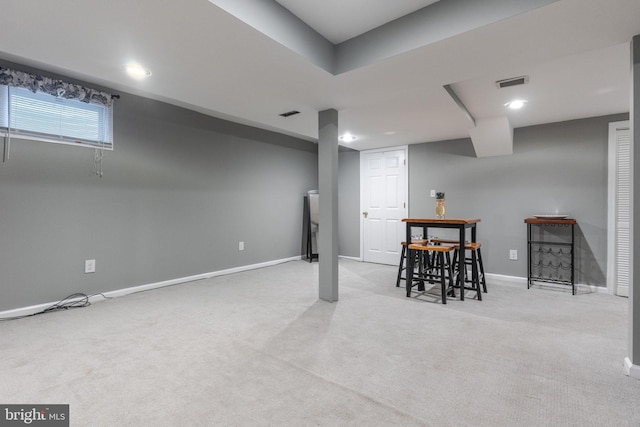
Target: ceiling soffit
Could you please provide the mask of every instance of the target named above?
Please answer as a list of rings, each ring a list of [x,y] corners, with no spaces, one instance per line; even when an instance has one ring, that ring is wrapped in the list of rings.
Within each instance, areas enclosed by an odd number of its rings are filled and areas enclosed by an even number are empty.
[[[332,74],[336,75],[360,68],[409,51],[521,14],[558,1],[559,0],[511,0],[507,2],[500,0],[441,0],[337,45],[333,44],[281,5],[274,0],[267,0],[259,2],[248,0],[208,0],[213,4]]]

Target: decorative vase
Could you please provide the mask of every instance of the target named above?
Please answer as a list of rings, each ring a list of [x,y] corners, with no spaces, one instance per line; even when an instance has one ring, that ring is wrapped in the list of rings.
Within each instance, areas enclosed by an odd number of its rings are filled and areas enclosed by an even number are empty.
[[[445,202],[444,193],[437,193],[436,196],[436,211],[435,211],[437,220],[438,219],[444,219],[445,217]]]

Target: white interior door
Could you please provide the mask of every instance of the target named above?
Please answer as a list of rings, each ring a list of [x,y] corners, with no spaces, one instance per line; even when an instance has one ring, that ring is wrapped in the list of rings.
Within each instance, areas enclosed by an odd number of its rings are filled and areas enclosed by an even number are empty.
[[[393,265],[398,265],[402,242],[405,236],[405,227],[401,220],[407,216],[408,208],[407,198],[408,190],[408,178],[406,162],[407,147],[395,148],[391,149],[364,151],[360,153],[361,163],[361,206],[363,261],[369,262]]]
[[[628,121],[610,123],[609,132],[609,170],[608,257],[608,289],[618,295],[628,297],[629,293],[630,273],[631,266],[630,259],[631,236],[630,232],[631,210],[631,134]]]

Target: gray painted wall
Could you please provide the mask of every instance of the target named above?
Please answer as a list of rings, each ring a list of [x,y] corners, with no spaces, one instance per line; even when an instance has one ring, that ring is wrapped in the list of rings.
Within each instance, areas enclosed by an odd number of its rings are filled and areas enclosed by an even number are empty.
[[[92,175],[92,149],[13,139],[10,161],[0,166],[0,311],[55,301],[75,292],[93,294],[300,255],[302,243],[302,199],[308,190],[318,188],[317,145],[306,141],[221,120],[152,100],[123,93],[114,110],[115,151],[105,154],[103,179]],[[477,159],[469,139],[413,145],[409,148],[410,216],[433,216],[434,200],[427,196],[430,188],[447,193],[447,216],[481,216],[479,233],[488,272],[524,277],[526,273],[526,231],[524,217],[557,209],[578,219],[578,282],[603,286],[606,268],[607,123],[627,119],[627,114],[515,129],[514,155]],[[339,254],[360,257],[359,152],[339,152]],[[84,259],[97,259],[97,273],[83,274]],[[519,249],[519,261],[508,261],[508,249]],[[245,241],[245,251],[237,251],[239,241]]]
[[[606,286],[607,226],[607,164],[608,122],[628,119],[626,114],[514,129],[514,155],[476,158],[470,139],[421,144],[409,146],[410,215],[416,217],[433,217],[435,208],[435,199],[429,197],[429,189],[446,192],[446,216],[451,217],[480,217],[482,221],[478,227],[478,238],[482,245],[486,272],[521,277],[527,276],[526,255],[526,226],[522,220],[534,214],[555,213],[568,214],[577,220],[576,235],[577,254],[576,267],[576,282],[598,286]],[[508,257],[510,249],[518,249],[519,260],[511,261]]]
[[[217,119],[159,102],[123,93],[114,109],[114,151],[105,153],[103,179],[92,174],[93,149],[13,139],[10,161],[0,166],[0,311],[56,301],[76,292],[92,294],[296,256],[300,255],[302,228],[302,200],[307,190],[318,188],[317,146],[309,142]],[[96,259],[96,274],[84,274],[84,259]],[[245,251],[238,251],[238,241],[245,241]]]
[[[348,257],[360,258],[360,152],[354,151],[339,153],[339,175],[338,204],[339,228],[338,232],[339,236],[339,254]]]

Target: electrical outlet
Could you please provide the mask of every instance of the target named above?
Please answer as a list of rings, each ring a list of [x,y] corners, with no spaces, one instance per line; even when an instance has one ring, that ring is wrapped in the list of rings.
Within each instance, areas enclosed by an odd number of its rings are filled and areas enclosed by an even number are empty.
[[[240,241],[239,244],[238,249],[239,247],[239,251],[243,251],[244,249],[244,242]]]
[[[514,249],[511,249],[509,252],[509,259],[512,260],[517,260],[518,258],[518,251]]]
[[[90,259],[92,260],[85,260],[85,273],[95,273],[96,269],[96,260],[94,259]]]
[[[437,190],[433,189],[431,190],[430,191],[430,197],[433,198],[436,196],[436,191]]]

